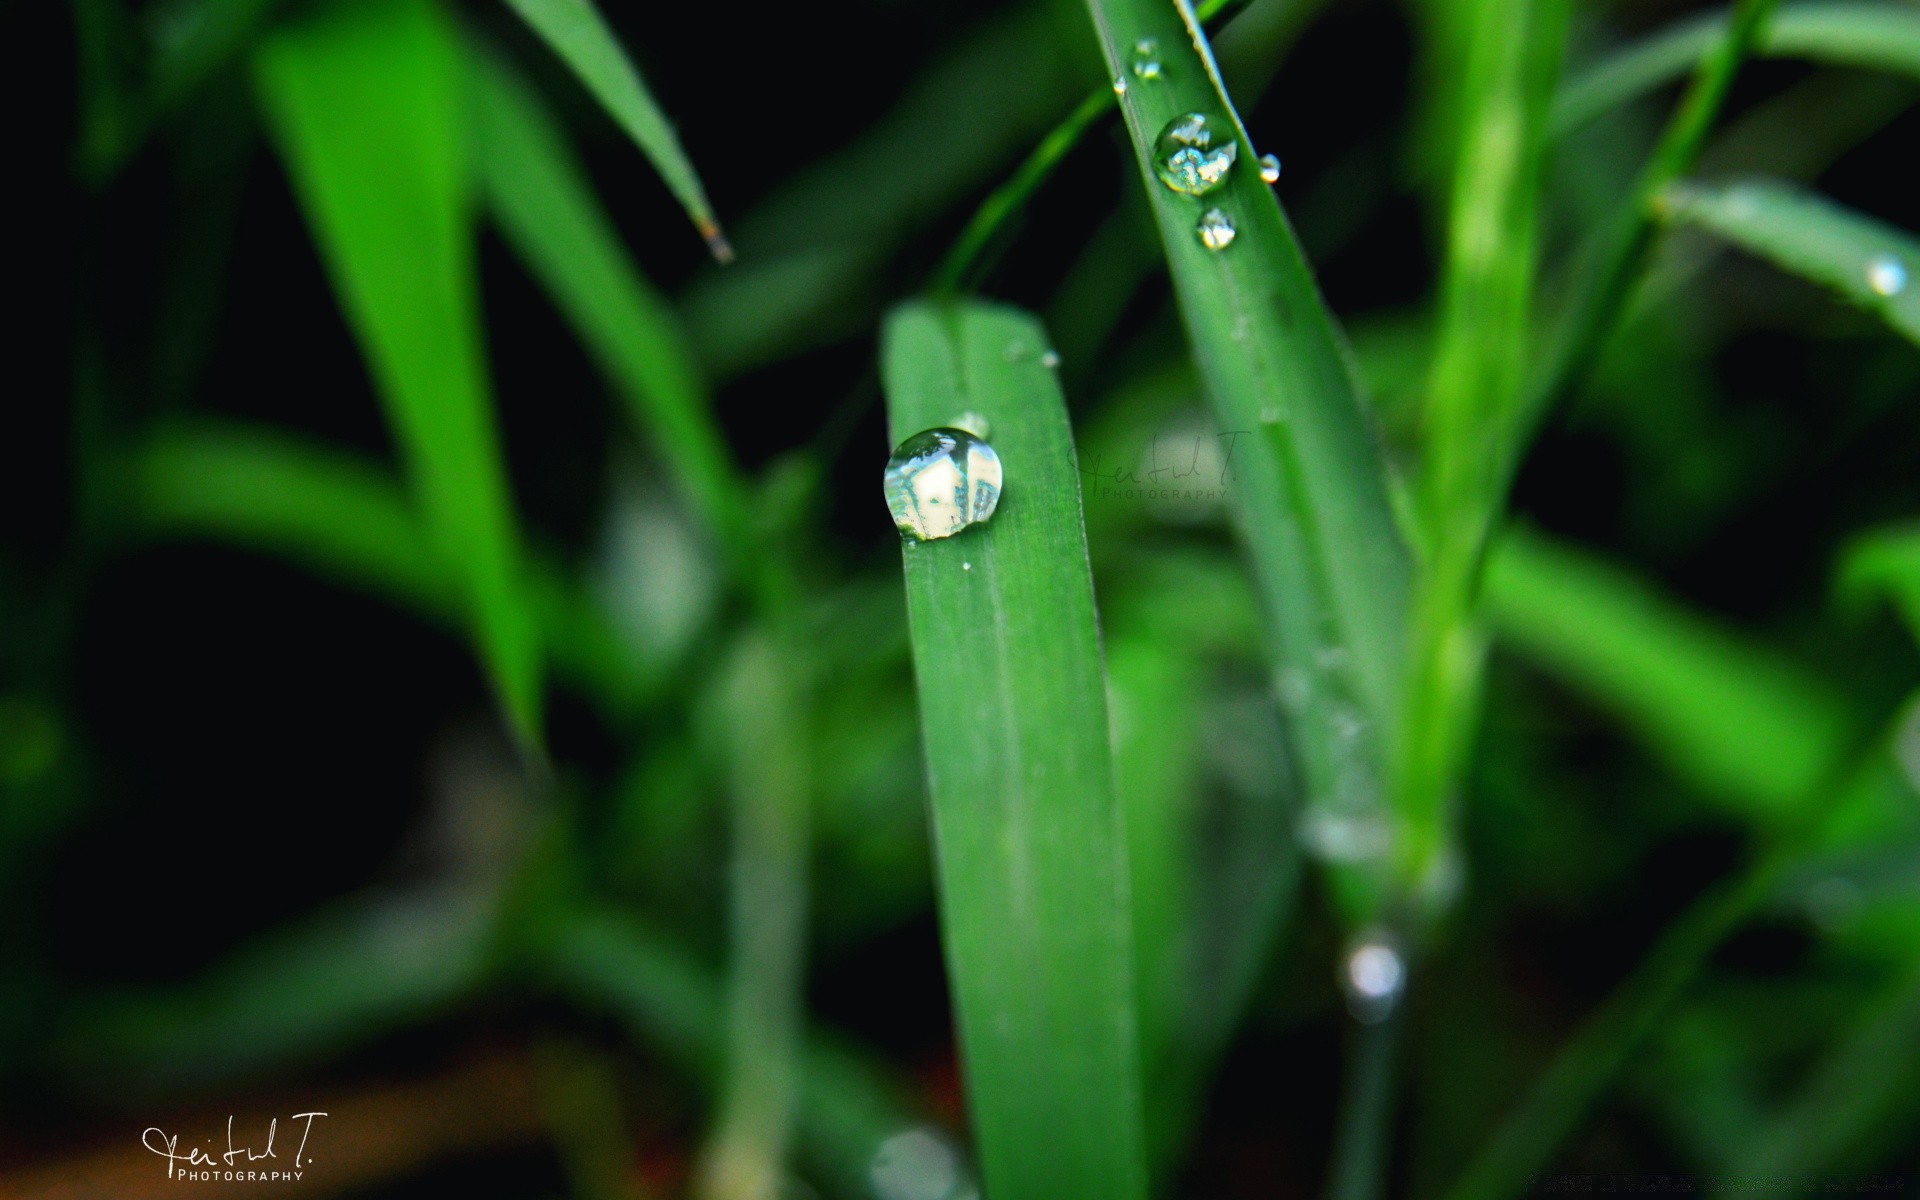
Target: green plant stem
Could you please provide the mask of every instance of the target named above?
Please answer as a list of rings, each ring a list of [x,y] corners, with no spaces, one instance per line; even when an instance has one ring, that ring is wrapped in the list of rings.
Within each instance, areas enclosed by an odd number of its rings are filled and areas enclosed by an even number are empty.
[[[1337,1122],[1327,1193],[1329,1200],[1372,1200],[1385,1192],[1393,1121],[1396,1066],[1407,1006],[1404,994],[1385,1020],[1357,1026],[1351,1039],[1351,1055],[1345,1070],[1345,1087]]]
[[[1568,325],[1545,377],[1533,393],[1519,447],[1525,444],[1527,434],[1588,371],[1618,320],[1632,286],[1646,262],[1655,229],[1655,207],[1662,191],[1692,168],[1722,108],[1737,73],[1766,27],[1778,0],[1740,0],[1724,36],[1698,66],[1682,102],[1663,133],[1624,206],[1602,236],[1596,265],[1578,294]]]
[[[1048,132],[1008,178],[986,197],[955,241],[930,283],[929,290],[935,296],[949,298],[973,287],[984,268],[987,251],[1008,221],[1017,214],[1094,125],[1118,107],[1118,96],[1110,86],[1091,91],[1060,123]],[[1253,0],[1206,0],[1197,7],[1197,16],[1213,33],[1230,21]]]

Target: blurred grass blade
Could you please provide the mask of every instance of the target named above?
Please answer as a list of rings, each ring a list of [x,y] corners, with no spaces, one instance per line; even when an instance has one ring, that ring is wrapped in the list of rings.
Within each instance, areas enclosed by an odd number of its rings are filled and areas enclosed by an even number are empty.
[[[1000,1200],[1053,1200],[1064,1195],[1143,1200],[1146,1183],[1123,821],[1112,788],[1107,711],[1072,440],[1058,384],[1041,358],[1048,348],[1036,321],[1010,310],[974,304],[950,308],[921,304],[896,311],[884,329],[883,370],[894,442],[972,411],[985,417],[1005,473],[1005,493],[991,521],[945,540],[904,543],[903,560],[939,869],[944,945],[955,995],[969,1107],[988,1195]]]
[[[767,630],[749,630],[723,671],[718,699],[721,750],[729,766],[733,860],[728,871],[730,924],[725,1056],[716,1118],[702,1152],[696,1194],[708,1200],[771,1200],[780,1195],[797,1098],[798,1060],[803,1029],[807,891],[809,767],[798,697],[790,675],[799,656],[784,650]]]
[[[256,77],[278,144],[347,318],[377,384],[436,547],[459,577],[485,664],[516,734],[528,747],[540,744],[541,652],[521,575],[521,555],[484,358],[465,147],[464,88],[457,37],[445,12],[426,0],[352,0],[278,33],[257,53]]]
[[[1426,437],[1419,496],[1427,554],[1416,592],[1407,702],[1395,781],[1402,869],[1413,883],[1430,877],[1444,862],[1451,836],[1450,811],[1477,721],[1484,640],[1474,609],[1484,546],[1504,506],[1505,456],[1515,446],[1523,403],[1527,356],[1532,334],[1545,106],[1563,53],[1568,6],[1560,0],[1479,0],[1470,11],[1461,93],[1461,133],[1451,200],[1441,315],[1426,414]]]
[[[654,1047],[708,1088],[717,1088],[721,1060],[723,997],[713,973],[668,940],[623,912],[591,908],[569,915],[551,937],[539,939],[539,974],[573,1003],[590,1011],[608,1011],[631,1029],[636,1042]],[[802,1154],[832,1196],[870,1195],[870,1169],[877,1148],[889,1136],[913,1125],[916,1116],[874,1066],[816,1034],[806,1043],[798,1115]]]
[[[1852,727],[1843,701],[1821,682],[1672,603],[1617,569],[1537,535],[1516,529],[1498,541],[1487,567],[1486,600],[1499,640],[1547,667],[1613,712],[1679,775],[1743,813],[1777,828],[1796,817],[1812,791],[1835,770],[1852,744]]]
[[[127,506],[150,529],[215,538],[293,560],[323,578],[350,586],[452,626],[463,623],[459,581],[432,552],[432,541],[398,482],[377,465],[357,455],[267,429],[209,425],[165,430],[141,446],[121,468]],[[638,661],[598,607],[553,569],[534,562],[530,592],[557,669],[587,684],[611,716],[629,718],[660,691],[669,664]]]
[[[1920,9],[1896,3],[1816,3],[1787,6],[1777,13],[1755,42],[1754,55],[1773,58],[1801,58],[1827,65],[1881,70],[1920,79]],[[1690,18],[1606,58],[1570,79],[1556,99],[1552,121],[1556,134],[1564,134],[1613,109],[1685,75],[1725,37],[1729,20],[1725,12]]]
[[[1920,525],[1899,525],[1872,531],[1855,539],[1842,554],[1838,588],[1843,598],[1855,603],[1875,594],[1886,596],[1897,609],[1915,640],[1920,640]]]
[[[1191,344],[1219,429],[1235,438],[1231,491],[1272,629],[1279,691],[1292,710],[1292,734],[1309,783],[1310,806],[1324,819],[1351,825],[1382,822],[1383,767],[1398,715],[1409,567],[1386,497],[1384,466],[1359,402],[1345,347],[1271,190],[1260,178],[1257,155],[1221,86],[1192,9],[1151,0],[1089,0],[1111,76],[1130,79],[1135,45],[1156,42],[1163,77],[1129,87],[1121,101]],[[1155,141],[1172,118],[1190,112],[1205,114],[1219,136],[1237,144],[1237,163],[1218,189],[1201,198],[1177,194],[1159,182],[1153,159]],[[1196,235],[1197,219],[1217,207],[1237,231],[1225,250],[1209,250]],[[1364,917],[1380,898],[1377,886],[1344,887],[1349,917]]]
[[[506,0],[509,4],[567,65],[646,156],[681,204],[717,261],[730,263],[734,254],[715,217],[702,184],[673,127],[592,0]]]
[[[1877,316],[1911,342],[1920,343],[1920,238],[1789,185],[1767,182],[1750,182],[1721,187],[1677,186],[1664,193],[1662,210],[1670,221],[1700,226],[1792,273],[1830,289]]]
[[[478,168],[485,197],[509,244],[548,292],[627,405],[637,429],[648,437],[662,465],[671,471],[711,534],[737,562],[742,553],[740,498],[747,491],[710,411],[706,389],[672,310],[638,270],[559,130],[535,93],[495,56],[477,47],[471,54]]]
[[[1823,1191],[1822,1181],[1860,1177],[1888,1152],[1910,1147],[1915,1116],[1920,1106],[1920,971],[1911,967],[1869,1002],[1859,1019],[1843,1033],[1815,1069],[1803,1090],[1751,1139],[1752,1151],[1715,1193],[1725,1197],[1765,1197],[1776,1200]]]

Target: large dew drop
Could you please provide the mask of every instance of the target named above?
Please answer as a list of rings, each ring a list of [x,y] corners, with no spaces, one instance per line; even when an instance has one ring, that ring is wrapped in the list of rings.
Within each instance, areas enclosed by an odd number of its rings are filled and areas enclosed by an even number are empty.
[[[911,436],[894,451],[885,468],[884,492],[893,520],[902,533],[920,541],[949,537],[993,516],[1002,488],[1002,467],[996,453],[986,441],[963,429],[935,428]]]
[[[1238,144],[1231,134],[1217,135],[1205,114],[1187,113],[1170,121],[1156,140],[1153,162],[1158,176],[1170,190],[1189,195],[1203,195],[1216,189],[1224,183],[1237,158]]]

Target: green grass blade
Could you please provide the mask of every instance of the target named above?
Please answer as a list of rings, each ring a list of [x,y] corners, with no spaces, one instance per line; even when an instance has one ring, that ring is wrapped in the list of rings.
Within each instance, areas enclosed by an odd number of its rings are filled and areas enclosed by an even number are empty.
[[[1671,221],[1699,226],[1801,277],[1832,290],[1881,319],[1910,341],[1920,344],[1920,242],[1913,235],[1796,188],[1779,183],[1755,182],[1720,187],[1678,186],[1663,193],[1663,214]]]
[[[1920,79],[1920,11],[1908,5],[1887,3],[1822,3],[1789,6],[1779,11],[1755,42],[1753,53],[1760,57],[1805,59],[1824,64],[1879,70]],[[1683,21],[1606,58],[1570,79],[1557,97],[1553,115],[1554,131],[1561,135],[1688,73],[1726,36],[1728,16],[1716,13]]]
[[[1857,603],[1872,595],[1885,595],[1897,609],[1913,637],[1920,641],[1920,525],[1900,525],[1872,531],[1857,538],[1843,551],[1837,590],[1849,601]]]
[[[733,251],[720,228],[699,177],[673,127],[592,0],[506,0],[509,4],[569,68],[645,155],[683,207],[717,261],[732,261]]]
[[[452,627],[462,623],[459,579],[432,553],[432,540],[398,481],[373,462],[280,432],[231,426],[197,426],[163,431],[122,463],[119,478],[129,492],[124,502],[147,530],[216,539],[289,559],[321,577],[362,591]],[[588,687],[610,715],[628,718],[661,693],[670,663],[639,660],[597,605],[550,567],[534,562],[529,592],[557,669]]]
[[[1618,569],[1532,533],[1512,531],[1499,541],[1488,563],[1485,599],[1500,641],[1547,667],[1612,711],[1679,775],[1745,814],[1777,827],[1792,818],[1818,784],[1829,777],[1851,746],[1853,729],[1844,701],[1818,680],[1677,605]]]
[[[1402,871],[1417,883],[1443,863],[1450,838],[1450,810],[1477,722],[1484,638],[1474,611],[1482,551],[1503,507],[1506,474],[1501,452],[1516,443],[1531,334],[1542,178],[1543,116],[1565,41],[1567,5],[1556,2],[1481,0],[1471,11],[1461,91],[1462,127],[1452,194],[1440,324],[1426,414],[1426,441],[1419,495],[1428,555],[1417,589],[1406,712],[1395,780]]]
[[[985,416],[1005,473],[1005,493],[992,520],[949,539],[904,545],[903,558],[938,860],[945,949],[955,996],[970,1112],[988,1194],[999,1200],[1053,1200],[1066,1195],[1141,1200],[1146,1181],[1123,819],[1113,794],[1107,711],[1072,440],[1058,383],[1041,358],[1048,346],[1036,321],[1014,311],[975,304],[951,308],[916,305],[895,312],[884,331],[883,372],[894,441],[974,412]]]
[[[1657,204],[1666,188],[1692,170],[1726,100],[1739,69],[1768,27],[1778,0],[1740,0],[1729,23],[1698,64],[1687,89],[1619,211],[1600,232],[1591,266],[1575,294],[1566,324],[1531,403],[1528,420],[1537,422],[1587,373],[1612,332],[1645,265],[1652,244]]]
[[[656,932],[620,911],[588,908],[569,916],[550,938],[542,939],[535,969],[543,980],[582,1009],[609,1012],[632,1030],[637,1043],[653,1046],[701,1083],[715,1087],[721,1060],[723,997],[713,972]],[[798,1114],[802,1154],[832,1196],[862,1196],[870,1193],[870,1169],[876,1149],[885,1138],[915,1123],[916,1115],[872,1065],[816,1033],[805,1044]]]
[[[1188,6],[1171,7],[1153,0],[1091,0],[1090,6],[1111,75],[1128,77],[1135,44],[1149,39],[1158,45],[1162,77],[1129,85],[1122,105],[1196,361],[1220,429],[1236,433],[1231,490],[1272,629],[1280,693],[1292,709],[1295,744],[1309,782],[1310,805],[1338,819],[1380,820],[1384,759],[1398,715],[1409,567],[1387,500],[1383,463],[1359,402],[1344,345],[1270,188],[1258,176],[1257,155],[1220,84],[1202,33]],[[1201,198],[1177,194],[1161,184],[1153,164],[1153,144],[1171,119],[1186,112],[1201,112],[1238,145],[1238,162],[1220,188]],[[1197,218],[1216,206],[1233,222],[1238,234],[1225,250],[1208,250],[1195,234]]]
[[[1782,1200],[1821,1191],[1822,1181],[1853,1177],[1873,1165],[1871,1152],[1860,1162],[1862,1150],[1893,1150],[1909,1140],[1920,1095],[1914,1081],[1920,1078],[1920,970],[1910,968],[1869,1002],[1859,1019],[1839,1037],[1814,1070],[1804,1089],[1751,1139],[1753,1151],[1715,1193],[1724,1197],[1761,1197]]]
[[[671,308],[641,274],[541,99],[498,58],[477,47],[472,55],[478,169],[485,198],[506,240],[548,292],[624,401],[638,430],[647,436],[714,538],[738,560],[742,520],[739,499],[747,491],[710,411],[707,390]]]
[[[464,82],[457,35],[444,11],[425,0],[354,0],[287,29],[261,47],[255,74],[277,140],[349,324],[356,333],[408,465],[409,476],[439,553],[459,575],[481,653],[512,726],[525,745],[540,743],[541,652],[521,573],[519,540],[491,400],[480,318],[473,215],[468,200]]]

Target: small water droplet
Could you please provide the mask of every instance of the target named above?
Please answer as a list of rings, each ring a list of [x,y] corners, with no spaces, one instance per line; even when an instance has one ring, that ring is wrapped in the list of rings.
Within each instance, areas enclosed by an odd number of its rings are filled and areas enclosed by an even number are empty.
[[[948,422],[948,426],[973,434],[977,438],[985,440],[991,437],[991,426],[987,418],[976,411],[968,410]]]
[[[1343,804],[1336,808],[1318,807],[1303,818],[1297,832],[1298,840],[1307,852],[1325,861],[1340,863],[1353,863],[1376,859],[1387,850],[1390,839],[1388,826],[1381,815],[1359,806]]]
[[[1237,158],[1238,144],[1232,136],[1218,137],[1205,114],[1187,113],[1171,120],[1156,140],[1154,156],[1156,174],[1169,189],[1186,195],[1201,195],[1213,191],[1224,183]]]
[[[1215,208],[1206,211],[1196,223],[1196,233],[1203,245],[1211,251],[1222,251],[1236,239],[1237,231],[1231,221],[1221,209]]]
[[[1050,349],[1041,354],[1040,363],[1050,369],[1056,369],[1060,366],[1061,358],[1057,351]]]
[[[1277,155],[1269,153],[1260,156],[1258,160],[1260,177],[1264,183],[1271,185],[1277,183],[1281,174],[1281,162]]]
[[[963,571],[971,571],[971,565],[970,561],[963,561]]]
[[[1350,1013],[1363,1024],[1377,1024],[1392,1014],[1404,991],[1406,971],[1402,957],[1390,940],[1378,933],[1364,939],[1350,951],[1342,965],[1341,980]]]
[[[1134,75],[1143,80],[1154,80],[1161,76],[1163,67],[1159,57],[1159,48],[1156,40],[1148,38],[1138,40],[1135,44],[1131,68]]]
[[[1029,354],[1029,347],[1023,342],[1017,340],[1008,343],[1003,352],[1004,359],[1009,362],[1023,361]]]
[[[884,493],[896,527],[913,539],[928,540],[949,537],[992,516],[1001,494],[1003,480],[1000,460],[986,441],[965,430],[945,427],[927,430],[909,437],[894,451],[884,472]]]
[[[1866,276],[1869,287],[1877,294],[1883,297],[1893,297],[1904,290],[1908,281],[1908,273],[1901,261],[1890,255],[1882,255],[1871,260],[1866,267]]]
[[[1127,93],[1128,87],[1127,82],[1124,76],[1116,76],[1112,83],[1112,90],[1116,96],[1123,96]]]
[[[1282,418],[1278,406],[1270,405],[1261,409],[1260,420],[1266,424],[1278,424]]]

